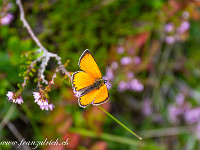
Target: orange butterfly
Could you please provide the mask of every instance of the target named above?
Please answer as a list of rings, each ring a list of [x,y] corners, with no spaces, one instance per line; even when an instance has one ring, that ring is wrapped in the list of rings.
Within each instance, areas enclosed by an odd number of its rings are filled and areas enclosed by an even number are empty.
[[[79,57],[79,62],[78,64],[81,70],[84,70],[82,71],[78,71],[72,74],[72,84],[73,90],[76,95],[78,98],[79,105],[84,108],[88,106],[89,104],[98,105],[99,105],[107,101],[109,96],[107,86],[104,84],[108,81],[103,79],[102,80],[102,76],[98,66],[97,66],[96,62],[91,53],[87,48],[82,54],[80,58]]]

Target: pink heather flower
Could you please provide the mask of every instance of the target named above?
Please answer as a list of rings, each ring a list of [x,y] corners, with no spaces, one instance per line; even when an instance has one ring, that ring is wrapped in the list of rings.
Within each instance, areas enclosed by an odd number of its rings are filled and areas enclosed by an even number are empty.
[[[187,21],[186,21],[182,22],[182,23],[178,29],[177,30],[178,33],[181,34],[188,30],[190,27],[190,23]]]
[[[141,63],[141,58],[137,56],[134,58],[134,63],[137,65]]]
[[[51,112],[52,110],[55,106],[51,103],[52,104],[48,104],[48,100],[42,100],[42,99],[38,101],[42,101],[41,102],[39,106],[40,106],[40,109],[44,110],[44,108],[47,112],[50,108]]]
[[[195,108],[193,109],[187,110],[184,115],[184,117],[185,121],[189,124],[196,123],[200,121],[200,108]]]
[[[134,80],[131,80],[130,84],[130,88],[134,91],[138,91],[139,92],[143,90],[144,88],[143,84],[138,81],[137,79],[132,79]]]
[[[183,94],[181,93],[179,93],[176,97],[176,102],[179,106],[183,105],[184,101],[184,97],[185,98]]]
[[[49,108],[52,112],[53,108],[55,108],[55,107],[52,103],[48,105]]]
[[[168,34],[169,33],[172,32],[174,28],[174,24],[172,23],[168,23],[167,25],[166,23],[165,30]]]
[[[167,36],[165,39],[166,43],[171,45],[172,44],[175,42],[175,37],[173,36]]]
[[[37,101],[41,98],[41,94],[38,92],[33,92],[33,94],[35,101]]]
[[[15,103],[17,103],[21,105],[21,103],[24,103],[22,97],[20,95],[20,97],[16,99]]]
[[[49,105],[47,98],[46,100],[41,98],[41,94],[38,92],[33,92],[33,94],[35,101],[33,101],[39,105],[41,110],[47,110],[45,111],[52,110],[50,111],[54,110],[52,109],[56,107],[51,103]]]
[[[111,65],[112,69],[116,70],[118,68],[118,64],[115,60],[114,63],[113,61]]]
[[[124,81],[120,81],[118,85],[118,91],[121,92],[122,92],[128,89],[128,83]]]
[[[143,114],[146,116],[148,116],[152,114],[151,100],[148,98],[143,101],[142,111],[143,109]]]
[[[48,101],[47,100],[43,100],[43,106],[48,106]]]
[[[121,46],[117,48],[117,53],[120,54],[124,53],[124,48]]]
[[[1,17],[0,23],[3,25],[9,25],[13,19],[15,17],[10,13],[7,14],[7,15],[2,18]]]
[[[11,102],[12,100],[13,103],[17,103],[21,105],[21,103],[24,103],[22,97],[21,96],[17,98],[14,98],[14,93],[10,91],[8,91],[7,95],[6,93],[7,96],[9,101]]]
[[[121,64],[123,65],[127,65],[131,63],[132,61],[131,57],[123,57],[121,60]]]
[[[44,110],[48,111],[49,107],[48,109],[48,104],[47,106],[43,105],[41,105],[40,108],[42,110],[46,109]]]
[[[182,109],[172,105],[171,105],[168,107],[169,119],[171,122],[176,124],[180,122],[178,121],[180,121],[178,117],[181,115],[182,115],[183,111]]]
[[[114,77],[113,71],[109,68],[110,69],[107,69],[105,77],[107,80],[112,80]]]
[[[6,6],[8,10],[12,8],[13,4],[12,3],[8,3],[7,6]]]
[[[33,101],[38,104],[40,106],[44,105],[43,104],[43,100],[41,99]]]
[[[6,94],[8,98],[9,101],[13,99],[14,93],[10,91],[9,90],[7,94]]]
[[[134,73],[132,72],[128,72],[127,74],[127,78],[130,79],[132,79],[134,77]]]

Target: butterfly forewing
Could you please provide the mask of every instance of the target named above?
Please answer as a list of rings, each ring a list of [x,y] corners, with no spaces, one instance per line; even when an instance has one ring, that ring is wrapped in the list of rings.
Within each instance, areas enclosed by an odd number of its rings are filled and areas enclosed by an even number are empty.
[[[75,91],[78,91],[87,87],[93,84],[94,84],[95,81],[96,80],[87,73],[82,71],[78,71],[74,73],[72,77],[72,84]]]
[[[85,50],[79,60],[79,65],[80,69],[86,72],[90,75],[95,79],[102,78],[101,71],[100,73],[99,67],[98,67],[96,62],[89,50]]]

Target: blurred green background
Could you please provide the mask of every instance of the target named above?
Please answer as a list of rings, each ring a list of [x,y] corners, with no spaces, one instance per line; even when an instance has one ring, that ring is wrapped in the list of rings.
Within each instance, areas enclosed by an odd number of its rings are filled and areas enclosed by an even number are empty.
[[[200,85],[199,81],[200,77],[200,14],[199,10],[200,4],[199,0],[87,0],[83,1],[79,0],[46,0],[22,1],[27,20],[40,41],[48,51],[58,54],[62,59],[63,64],[69,60],[66,69],[72,73],[79,70],[78,60],[84,49],[90,49],[105,79],[109,80],[109,92],[110,100],[101,106],[108,111],[132,130],[144,138],[141,142],[120,126],[97,107],[91,105],[84,109],[79,107],[77,100],[73,93],[69,79],[64,78],[61,74],[57,76],[54,85],[49,93],[49,98],[55,106],[53,112],[43,111],[34,103],[32,92],[38,91],[37,84],[37,72],[33,74],[22,94],[24,102],[21,106],[9,103],[6,96],[8,91],[17,92],[19,83],[23,83],[23,77],[18,75],[23,73],[33,58],[31,56],[25,57],[26,52],[36,51],[38,47],[30,37],[20,20],[18,8],[14,0],[2,0],[0,4],[0,102],[0,141],[16,141],[23,137],[28,141],[36,141],[46,139],[55,141],[58,137],[61,142],[69,138],[68,145],[52,146],[40,146],[36,149],[44,149],[105,150],[169,150],[198,150],[200,146]],[[50,80],[56,66],[56,61],[50,60],[44,75]],[[17,145],[1,144],[0,149],[17,149]],[[39,69],[39,65],[35,69]]]

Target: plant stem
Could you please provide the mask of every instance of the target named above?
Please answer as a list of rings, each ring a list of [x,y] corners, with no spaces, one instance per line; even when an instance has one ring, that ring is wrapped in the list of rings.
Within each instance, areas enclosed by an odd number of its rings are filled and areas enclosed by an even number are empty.
[[[142,142],[142,143],[136,140],[131,140],[133,139],[118,136],[105,133],[101,133],[99,134],[93,131],[80,128],[70,128],[70,130],[69,131],[73,133],[77,133],[83,136],[86,136],[94,138],[99,138],[104,140],[113,141],[111,142],[116,142],[124,144],[126,144],[134,146],[139,146],[143,147],[147,145],[147,143]]]
[[[102,107],[98,105],[99,108],[104,112],[111,118],[114,120],[125,129],[129,132],[135,136],[139,139],[142,140],[142,138],[135,133],[127,127],[113,116],[103,108]]]
[[[3,119],[0,124],[0,133],[6,124],[7,124],[14,112],[16,107],[16,104],[12,104],[9,109],[7,113],[6,114],[6,115]]]

